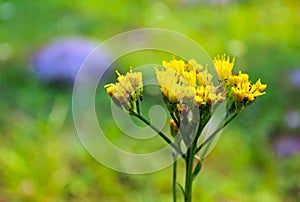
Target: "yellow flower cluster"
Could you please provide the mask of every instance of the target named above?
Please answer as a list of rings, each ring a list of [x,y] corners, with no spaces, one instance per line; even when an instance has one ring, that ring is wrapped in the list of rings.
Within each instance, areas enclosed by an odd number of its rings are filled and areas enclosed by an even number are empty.
[[[261,84],[260,78],[255,84],[251,84],[249,80],[249,75],[244,73],[243,72],[242,74],[240,70],[237,74],[232,74],[232,70],[234,65],[235,58],[234,57],[230,63],[230,57],[225,54],[220,57],[218,55],[214,60],[214,62],[215,70],[217,74],[220,81],[222,81],[227,88],[227,90],[232,92],[235,97],[236,102],[250,102],[254,101],[256,97],[260,96],[265,94],[264,90],[266,89],[267,85],[265,84]]]
[[[210,107],[221,102],[227,98],[227,100],[231,106],[245,106],[254,101],[257,97],[265,94],[264,90],[266,89],[267,85],[261,83],[260,78],[256,83],[252,84],[249,80],[249,75],[240,71],[236,74],[232,74],[232,70],[234,66],[235,58],[231,59],[226,54],[217,57],[213,59],[214,69],[219,80],[218,84],[214,85],[212,81],[212,76],[208,71],[207,65],[205,68],[200,64],[196,60],[192,59],[187,62],[180,59],[178,60],[174,58],[169,61],[162,61],[162,68],[155,67],[156,77],[165,101],[173,107],[177,104],[190,104],[201,107],[201,106],[206,105]],[[118,72],[116,72],[118,76],[115,84],[111,84],[105,85],[107,92],[112,98],[116,104],[123,107],[127,110],[134,108],[135,102],[139,100],[143,91],[142,72],[133,72],[131,68],[125,75],[122,75]]]
[[[171,103],[187,102],[192,101],[196,105],[200,106],[204,104],[212,105],[217,102],[223,101],[225,99],[225,95],[219,92],[217,92],[217,88],[212,84],[212,75],[208,72],[207,67],[205,68],[194,59],[190,60],[186,63],[185,61],[181,60],[177,60],[174,58],[170,61],[162,61],[162,69],[155,68],[158,83],[160,84],[162,93],[167,99]]]
[[[141,72],[133,72],[131,68],[130,71],[125,74],[127,75],[121,75],[117,70],[116,72],[118,76],[116,82],[117,80],[116,84],[108,84],[103,87],[105,87],[107,92],[112,98],[117,105],[125,107],[128,111],[132,106],[132,102],[139,100],[142,94],[143,89],[142,74]]]
[[[261,83],[260,79],[254,84],[252,84],[250,83],[248,74],[241,73],[241,71],[238,72],[240,73],[230,76],[228,80],[230,85],[232,86],[231,88],[232,92],[235,96],[237,101],[254,101],[256,97],[260,96],[265,94],[264,90],[266,89],[267,85]]]

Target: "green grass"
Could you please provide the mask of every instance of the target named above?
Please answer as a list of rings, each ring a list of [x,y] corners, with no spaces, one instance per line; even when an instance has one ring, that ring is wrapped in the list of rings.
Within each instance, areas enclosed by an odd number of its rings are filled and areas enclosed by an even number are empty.
[[[180,1],[167,1],[163,3],[154,3],[150,1],[132,1],[126,4],[121,1],[30,1],[6,1],[12,8],[12,16],[7,19],[0,19],[0,44],[7,43],[11,48],[11,53],[8,59],[0,62],[0,201],[150,201],[171,201],[171,167],[156,173],[136,176],[118,173],[103,166],[90,156],[81,143],[74,127],[71,109],[72,89],[51,86],[42,83],[28,72],[30,57],[42,46],[53,39],[63,36],[83,36],[103,41],[119,33],[137,28],[154,27],[170,29],[187,35],[197,42],[212,56],[226,52],[236,57],[236,69],[243,69],[249,73],[253,81],[261,76],[263,82],[268,84],[267,95],[260,98],[227,127],[215,149],[204,162],[204,168],[195,183],[194,191],[195,201],[251,201],[276,202],[288,200],[298,202],[300,184],[298,180],[299,157],[280,159],[275,157],[270,146],[269,134],[275,125],[283,125],[283,115],[287,109],[291,109],[295,102],[299,102],[299,96],[289,97],[300,92],[292,91],[286,85],[286,71],[299,66],[300,23],[299,16],[300,3],[293,1],[236,1],[226,5],[200,4],[185,4]],[[116,62],[116,66],[124,71],[130,65],[136,66],[151,62],[152,55],[148,53],[138,53],[126,56]],[[118,138],[122,135],[115,127],[114,123],[108,119],[105,123],[105,128],[109,131],[114,131],[111,138],[119,144]],[[110,103],[109,97],[103,94],[103,90],[96,98],[97,104],[96,109],[100,110]],[[141,149],[131,141],[130,148],[141,152],[155,149],[157,145],[147,147],[146,141]],[[153,56],[154,63],[160,61],[161,55]],[[184,173],[179,173],[179,180],[183,179]],[[1,8],[5,2],[0,1]]]

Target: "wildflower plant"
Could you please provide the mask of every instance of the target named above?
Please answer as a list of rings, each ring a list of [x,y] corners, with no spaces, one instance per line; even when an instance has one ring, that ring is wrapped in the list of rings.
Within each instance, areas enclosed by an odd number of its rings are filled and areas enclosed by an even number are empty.
[[[206,146],[211,143],[216,135],[246,107],[253,103],[257,97],[265,94],[266,84],[262,84],[260,79],[253,84],[249,79],[249,75],[241,72],[233,73],[235,58],[231,58],[225,54],[217,57],[213,59],[214,67],[214,75],[218,75],[215,83],[212,75],[208,70],[207,65],[198,63],[194,58],[187,61],[173,57],[170,61],[162,61],[162,65],[154,67],[157,81],[159,85],[163,100],[170,115],[170,135],[165,134],[159,130],[148,120],[143,116],[140,109],[140,105],[142,101],[148,99],[142,97],[143,91],[143,81],[141,72],[134,72],[130,67],[130,71],[123,75],[117,71],[117,76],[116,83],[112,84],[108,84],[104,86],[115,104],[127,112],[131,115],[136,117],[149,126],[168,144],[173,148],[173,155],[174,159],[173,168],[173,198],[176,202],[176,197],[177,184],[182,192],[184,197],[185,202],[192,202],[192,187],[194,179],[199,173],[202,166],[203,156],[200,155]],[[219,105],[226,101],[226,112],[222,123],[215,128],[206,138],[201,138],[202,133],[206,125],[208,124]],[[178,156],[182,158],[185,162],[185,185],[177,183],[177,162]]]

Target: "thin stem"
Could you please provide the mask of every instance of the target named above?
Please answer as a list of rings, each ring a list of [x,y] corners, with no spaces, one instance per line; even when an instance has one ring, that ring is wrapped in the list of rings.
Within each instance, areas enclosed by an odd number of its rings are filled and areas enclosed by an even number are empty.
[[[173,163],[173,182],[172,186],[173,190],[173,202],[176,202],[177,200],[176,186],[177,182],[177,161],[176,157],[177,155],[175,150],[173,153],[174,162]]]
[[[184,154],[182,152],[169,138],[158,129],[146,119],[140,114],[137,113],[133,111],[130,112],[130,113],[138,118],[146,124],[151,128],[164,140],[184,158]]]
[[[136,103],[137,113],[140,114],[140,110],[139,101],[137,99]]]
[[[201,145],[197,148],[195,153],[197,153],[208,143],[217,135],[220,131],[234,119],[238,114],[239,113],[234,113],[231,117],[226,120],[225,123],[218,127],[204,142],[200,144]],[[227,115],[226,115],[225,119],[229,116]]]
[[[198,126],[195,139],[194,138],[195,144],[196,145],[197,143],[195,142],[197,142],[200,136],[202,131],[206,124],[209,119],[210,119],[211,115],[209,115],[209,117],[205,120],[201,121]],[[201,110],[199,110],[199,117],[201,117]],[[195,155],[197,153],[196,151]]]

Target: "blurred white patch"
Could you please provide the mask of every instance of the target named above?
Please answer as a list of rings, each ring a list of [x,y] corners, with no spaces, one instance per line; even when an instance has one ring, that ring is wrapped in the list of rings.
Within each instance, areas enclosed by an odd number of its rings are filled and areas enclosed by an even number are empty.
[[[165,4],[158,2],[156,4],[155,2],[152,6],[152,11],[153,15],[156,19],[160,19],[165,17],[165,16],[169,14],[170,10]]]
[[[1,43],[0,46],[0,61],[4,61],[9,59],[11,56],[13,50],[12,46],[8,43]]]
[[[246,51],[246,46],[244,42],[239,40],[230,40],[227,45],[228,53],[231,55],[233,55],[237,57],[240,57],[244,55]]]
[[[15,5],[10,2],[3,2],[5,3],[1,3],[0,6],[0,18],[4,20],[7,20],[14,16],[16,12]]]
[[[20,184],[20,188],[21,192],[25,195],[33,195],[35,192],[36,191],[34,183],[31,179],[25,179],[23,180],[22,180]]]

